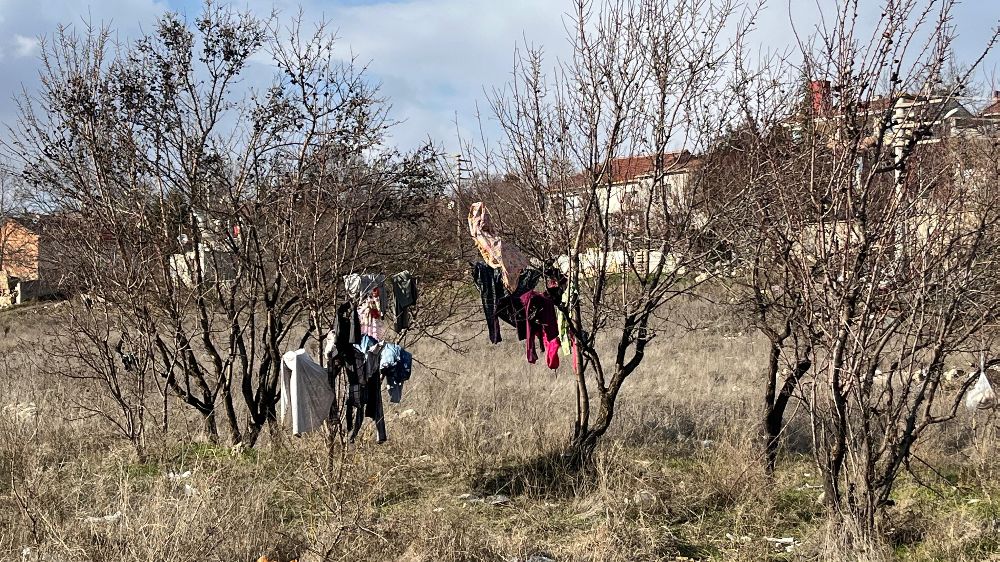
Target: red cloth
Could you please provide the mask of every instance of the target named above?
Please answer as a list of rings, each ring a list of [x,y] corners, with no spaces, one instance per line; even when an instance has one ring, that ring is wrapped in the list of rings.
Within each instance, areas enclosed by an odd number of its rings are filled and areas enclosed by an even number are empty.
[[[526,355],[528,362],[533,364],[537,361],[536,340],[540,343],[545,353],[547,366],[551,369],[557,369],[559,365],[559,354],[560,344],[555,307],[550,298],[543,294],[533,291],[528,291],[521,296],[521,301],[525,308],[527,336],[526,343]]]

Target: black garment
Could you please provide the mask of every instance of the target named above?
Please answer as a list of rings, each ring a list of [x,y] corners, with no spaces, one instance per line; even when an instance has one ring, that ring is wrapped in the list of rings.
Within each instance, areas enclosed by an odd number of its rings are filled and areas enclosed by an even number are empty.
[[[508,294],[497,301],[496,308],[496,317],[516,328],[518,340],[523,342],[527,337],[527,319],[524,306],[520,300],[520,291],[516,296],[512,294]]]
[[[518,280],[518,290],[513,294],[519,298],[522,294],[528,291],[534,290],[538,282],[542,277],[542,272],[536,269],[528,267],[524,269],[521,273]]]
[[[480,261],[473,265],[473,278],[480,292],[491,343],[497,344],[502,341],[499,319],[516,328],[519,342],[527,339],[527,332],[525,308],[520,298],[525,292],[533,290],[542,276],[541,272],[533,268],[525,268],[520,275],[518,281],[518,289],[513,293],[508,293],[502,282],[502,273],[500,269],[495,269]]]
[[[345,366],[339,355],[336,351],[331,351],[326,358],[326,363],[328,378],[328,383],[334,394],[333,400],[329,414],[329,419],[338,425],[339,431],[339,403],[340,402],[338,381],[340,373],[345,370]]]
[[[338,353],[343,353],[347,358],[352,356],[350,352],[354,344],[360,343],[361,339],[360,319],[359,319],[356,308],[352,303],[348,301],[340,305],[337,310],[336,322],[335,343]]]
[[[548,267],[545,272],[545,293],[553,302],[557,303],[562,302],[562,295],[568,283],[568,279],[564,273],[553,267]]]
[[[346,406],[346,418],[347,428],[350,432],[349,440],[353,442],[360,430],[364,417],[375,420],[379,444],[387,440],[381,393],[381,379],[379,370],[381,350],[381,346],[373,346],[363,353],[355,348],[355,377],[353,381],[348,373],[349,389]]]
[[[524,341],[527,337],[527,319],[525,307],[521,300],[521,296],[527,292],[533,290],[542,276],[540,272],[532,268],[527,268],[522,271],[518,281],[518,289],[513,293],[506,293],[497,301],[497,316],[505,322],[516,328],[519,341]]]
[[[390,281],[392,289],[394,304],[394,330],[398,333],[410,327],[411,321],[410,307],[415,306],[417,299],[417,289],[416,278],[412,276],[408,271],[403,271],[393,276]]]
[[[472,273],[474,281],[481,294],[481,300],[491,343],[496,344],[503,340],[500,332],[498,302],[506,294],[502,281],[502,273],[499,269],[495,269],[482,262],[478,262],[473,265]]]

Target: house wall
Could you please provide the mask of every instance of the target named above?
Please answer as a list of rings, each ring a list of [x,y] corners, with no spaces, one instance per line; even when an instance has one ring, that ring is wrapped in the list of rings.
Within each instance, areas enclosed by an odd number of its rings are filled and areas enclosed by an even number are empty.
[[[644,208],[646,199],[653,194],[653,180],[649,176],[638,180],[614,184],[608,188],[598,189],[598,195],[602,210],[611,215]],[[666,174],[663,178],[663,185],[667,192],[668,205],[673,209],[678,209],[688,204],[689,196],[687,192],[691,173],[685,172]],[[568,209],[567,213],[572,215],[573,204],[579,205],[582,200],[580,196],[567,196]]]
[[[15,221],[6,221],[0,228],[0,267],[11,276],[26,280],[39,279],[39,236]]]

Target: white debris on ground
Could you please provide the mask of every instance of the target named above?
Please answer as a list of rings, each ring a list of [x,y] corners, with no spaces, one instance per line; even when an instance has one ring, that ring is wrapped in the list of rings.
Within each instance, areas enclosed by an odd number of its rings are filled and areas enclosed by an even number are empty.
[[[92,524],[109,524],[114,523],[121,519],[122,514],[119,510],[115,513],[110,515],[100,516],[91,516],[83,517],[82,519],[85,523]]]
[[[166,478],[170,481],[176,482],[190,478],[192,474],[192,470],[188,470],[182,473],[180,472],[175,472],[171,471],[166,474]]]
[[[772,544],[776,550],[783,550],[786,552],[790,552],[801,543],[792,537],[772,538],[774,537],[762,537],[765,541]]]
[[[501,494],[494,495],[482,498],[469,493],[465,493],[456,497],[457,500],[469,504],[477,504],[481,503],[493,506],[500,506],[509,504],[511,501],[511,497]]]
[[[38,416],[38,406],[33,402],[15,402],[3,406],[3,415],[18,423],[22,424],[34,421]]]
[[[499,495],[490,496],[485,498],[485,502],[493,506],[497,506],[509,504],[511,500],[507,495],[497,494]]]

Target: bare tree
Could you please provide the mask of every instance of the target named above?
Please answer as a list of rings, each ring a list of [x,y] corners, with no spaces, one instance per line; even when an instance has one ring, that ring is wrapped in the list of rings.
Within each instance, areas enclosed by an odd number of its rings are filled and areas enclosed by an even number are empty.
[[[508,186],[491,194],[502,232],[522,246],[542,264],[560,263],[568,279],[568,292],[579,297],[558,304],[573,339],[577,382],[577,411],[569,457],[577,464],[587,461],[613,421],[621,388],[642,363],[648,344],[660,334],[671,300],[691,293],[693,275],[718,259],[716,221],[695,207],[701,183],[682,172],[694,163],[689,153],[704,151],[710,138],[726,126],[729,102],[722,87],[738,44],[743,41],[758,11],[741,3],[698,0],[594,3],[582,0],[574,3],[570,30],[574,56],[547,74],[540,49],[529,48],[518,56],[514,82],[494,95],[493,108],[507,139],[497,151],[482,157],[482,167],[490,177],[503,177]],[[641,178],[630,175],[622,158],[635,156],[647,163]],[[615,342],[611,354],[600,343],[609,337]]]
[[[164,396],[175,396],[203,415],[209,435],[218,437],[222,422],[231,442],[253,445],[268,422],[274,420],[282,353],[303,345],[330,327],[342,277],[351,271],[409,269],[419,276],[444,261],[436,244],[397,244],[418,237],[443,199],[442,185],[430,147],[405,155],[386,146],[389,107],[356,59],[343,60],[326,23],[307,31],[300,17],[284,27],[275,16],[263,19],[210,3],[193,23],[167,13],[151,33],[128,45],[112,45],[109,29],[89,29],[81,34],[63,28],[42,48],[43,86],[38,95],[21,101],[21,116],[8,149],[39,196],[36,206],[61,217],[58,255],[66,290],[88,292],[98,304],[70,309],[85,324],[100,325],[109,318],[121,318],[154,351],[150,367]],[[259,89],[251,85],[261,69],[275,72],[269,86]],[[261,67],[256,58],[269,56],[272,66]]]
[[[856,524],[864,540],[874,537],[882,507],[889,504],[898,474],[910,468],[910,461],[926,429],[956,417],[963,392],[946,392],[942,376],[946,362],[976,349],[987,327],[996,320],[996,278],[990,271],[997,258],[998,199],[984,184],[996,181],[993,166],[973,165],[963,154],[986,141],[967,124],[974,119],[957,104],[972,71],[947,78],[953,32],[949,22],[954,1],[888,2],[870,35],[859,30],[857,1],[846,3],[823,21],[811,43],[803,43],[804,66],[798,74],[810,79],[798,111],[777,122],[759,122],[748,128],[756,155],[740,164],[755,184],[744,192],[748,209],[739,258],[751,270],[746,292],[759,326],[772,342],[766,393],[767,408],[776,413],[776,357],[787,356],[794,367],[783,387],[799,385],[810,416],[816,462],[824,477],[826,501],[834,513]],[[768,428],[770,463],[777,433]],[[801,380],[798,365],[812,370],[813,377]]]

